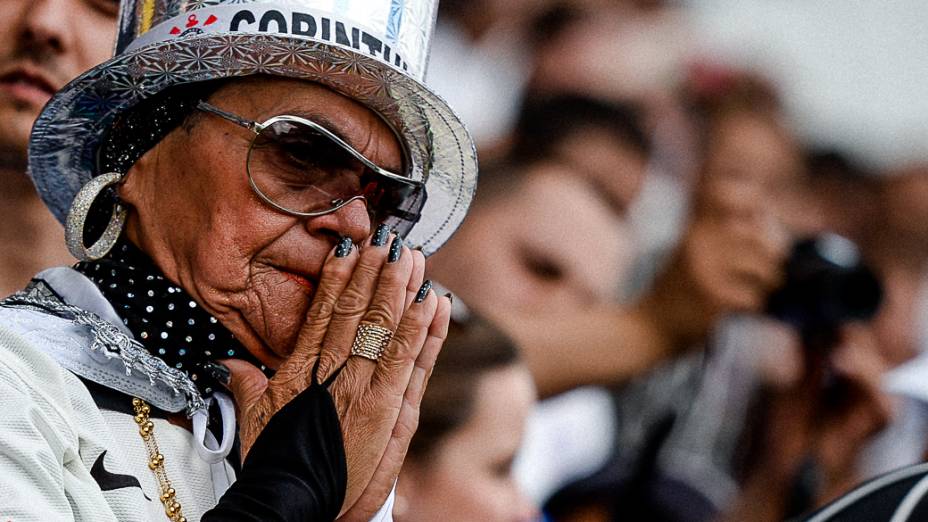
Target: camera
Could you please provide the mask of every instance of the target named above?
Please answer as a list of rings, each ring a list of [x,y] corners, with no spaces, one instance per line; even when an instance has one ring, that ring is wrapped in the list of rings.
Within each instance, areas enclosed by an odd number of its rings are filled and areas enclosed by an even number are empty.
[[[841,325],[853,321],[865,321],[871,319],[878,311],[883,295],[882,285],[873,271],[862,261],[858,247],[852,241],[837,234],[828,233],[796,242],[785,264],[785,283],[768,297],[767,314],[791,325],[801,334],[805,345],[828,346],[835,342]]]

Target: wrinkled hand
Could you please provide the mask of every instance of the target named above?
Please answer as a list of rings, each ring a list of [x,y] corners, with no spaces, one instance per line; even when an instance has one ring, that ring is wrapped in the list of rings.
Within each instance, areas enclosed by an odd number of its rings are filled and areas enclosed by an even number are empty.
[[[319,284],[293,352],[270,381],[250,364],[237,360],[224,361],[233,374],[230,385],[240,410],[239,419],[243,458],[274,414],[313,382],[313,370],[318,361],[318,382],[324,382],[342,368],[329,388],[339,415],[347,460],[348,482],[343,510],[351,520],[369,518],[380,508],[392,488],[418,421],[418,411],[427,380],[446,334],[450,313],[450,301],[429,291],[422,302],[415,302],[415,296],[423,282],[425,261],[422,253],[403,247],[399,260],[388,263],[388,246],[373,246],[369,239],[362,247],[341,258],[330,254],[323,269]],[[360,357],[350,357],[350,350],[361,321],[377,324],[395,332],[390,344],[377,362]]]

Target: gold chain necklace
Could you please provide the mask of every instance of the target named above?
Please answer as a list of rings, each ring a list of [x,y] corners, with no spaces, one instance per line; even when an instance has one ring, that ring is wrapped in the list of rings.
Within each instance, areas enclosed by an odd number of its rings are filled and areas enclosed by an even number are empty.
[[[149,419],[150,407],[141,398],[133,398],[132,403],[136,414],[134,420],[139,426],[139,432],[146,446],[149,456],[148,466],[153,472],[158,480],[161,493],[160,500],[164,506],[167,517],[173,522],[188,522],[182,513],[182,508],[176,497],[176,492],[167,476],[164,464],[164,458],[153,435],[154,423]]]

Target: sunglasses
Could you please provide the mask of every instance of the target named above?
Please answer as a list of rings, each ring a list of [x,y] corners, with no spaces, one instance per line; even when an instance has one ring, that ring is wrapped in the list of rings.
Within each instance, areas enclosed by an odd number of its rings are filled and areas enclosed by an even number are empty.
[[[331,213],[357,200],[364,200],[374,223],[391,222],[399,235],[405,235],[419,219],[426,200],[425,184],[381,168],[324,126],[304,118],[288,115],[277,115],[263,122],[249,120],[223,110],[201,100],[196,109],[218,116],[254,132],[247,155],[246,169],[250,185],[257,196],[272,207],[284,213],[300,217],[316,217]]]

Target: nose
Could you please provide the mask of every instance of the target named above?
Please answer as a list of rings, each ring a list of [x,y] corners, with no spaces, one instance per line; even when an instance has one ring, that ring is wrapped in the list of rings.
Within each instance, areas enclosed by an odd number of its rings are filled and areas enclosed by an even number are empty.
[[[68,36],[79,28],[69,28],[71,21],[68,15],[70,10],[66,0],[36,0],[20,14],[21,18],[20,30],[21,34],[21,45],[27,50],[38,56],[34,57],[40,60],[51,53],[59,54],[65,51],[70,44]]]
[[[363,200],[355,200],[334,212],[313,218],[306,219],[305,224],[309,233],[316,237],[324,237],[334,245],[342,236],[348,236],[357,244],[363,242],[371,233],[372,225],[366,204]]]

